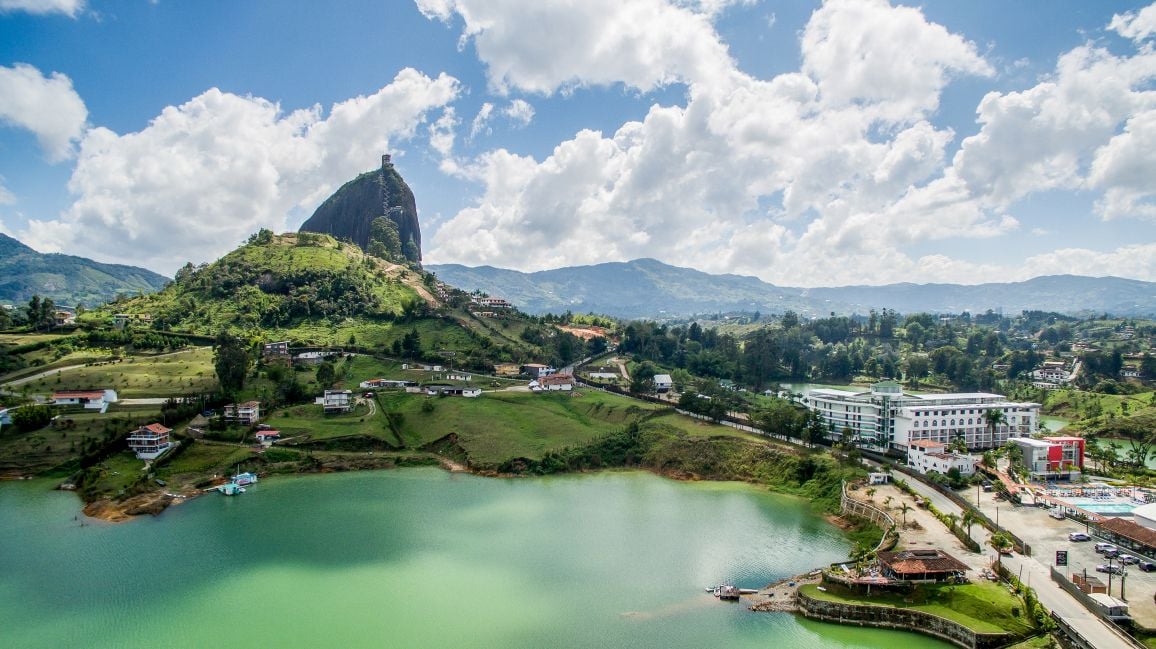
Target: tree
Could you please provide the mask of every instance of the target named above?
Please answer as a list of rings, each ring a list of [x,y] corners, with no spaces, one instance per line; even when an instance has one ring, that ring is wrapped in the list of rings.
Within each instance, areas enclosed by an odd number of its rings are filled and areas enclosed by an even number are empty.
[[[0,307],[0,330],[4,330],[10,328],[12,324],[12,320],[9,314],[7,309]]]
[[[989,446],[993,445],[999,425],[1007,422],[1007,418],[1002,410],[992,409],[984,411],[983,418],[987,424],[989,432]]]
[[[902,515],[903,527],[907,527],[906,518],[906,514],[913,509],[907,502],[902,502],[900,508],[900,510]]]
[[[252,359],[246,346],[240,338],[222,330],[216,338],[214,345],[214,366],[222,392],[229,398],[234,397],[243,388],[245,378],[252,363]]]
[[[917,386],[920,379],[927,376],[930,366],[929,359],[925,355],[910,354],[906,361],[906,372],[907,378],[912,386]],[[912,326],[918,326],[917,322]]]
[[[973,525],[978,519],[976,512],[969,508],[965,508],[961,520],[966,529],[969,538],[971,535],[971,530]]]
[[[45,405],[27,405],[11,411],[12,422],[17,430],[26,432],[40,429],[47,425],[51,420],[53,415],[53,410],[51,406]]]
[[[369,254],[388,260],[400,260],[402,255],[402,247],[398,227],[391,219],[385,216],[380,216],[371,221]],[[374,246],[374,242],[378,242],[379,246]]]
[[[336,376],[334,365],[330,362],[328,361],[321,363],[317,370],[316,377],[318,384],[322,386],[323,390],[329,388],[335,380]]]

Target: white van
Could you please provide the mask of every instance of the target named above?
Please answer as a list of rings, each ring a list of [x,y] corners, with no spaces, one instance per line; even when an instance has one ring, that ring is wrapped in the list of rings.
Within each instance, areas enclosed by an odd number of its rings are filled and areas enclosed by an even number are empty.
[[[1119,550],[1117,548],[1114,544],[1100,542],[1102,543],[1098,543],[1094,546],[1095,552],[1103,554],[1106,551],[1111,551],[1115,552]]]
[[[1053,518],[1057,520],[1065,520],[1065,515],[1063,511],[1057,508],[1050,510],[1049,515]]]

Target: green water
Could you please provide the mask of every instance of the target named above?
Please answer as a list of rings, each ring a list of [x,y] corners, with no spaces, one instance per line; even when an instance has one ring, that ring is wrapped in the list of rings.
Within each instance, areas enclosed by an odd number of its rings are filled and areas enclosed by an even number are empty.
[[[756,614],[706,595],[702,587],[724,580],[753,587],[845,557],[847,545],[836,530],[796,500],[763,493],[747,486],[676,483],[638,472],[530,480],[501,480],[418,469],[275,479],[263,482],[236,499],[210,495],[169,510],[162,515],[115,526],[77,520],[78,503],[71,494],[48,491],[44,482],[0,484],[0,647],[101,647],[592,647],[948,647],[918,635],[815,623],[784,614]]]

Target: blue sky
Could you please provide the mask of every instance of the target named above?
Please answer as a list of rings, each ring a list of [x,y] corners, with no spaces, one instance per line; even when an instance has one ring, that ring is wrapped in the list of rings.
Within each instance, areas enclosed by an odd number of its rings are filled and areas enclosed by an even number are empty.
[[[417,196],[426,262],[536,269],[647,257],[704,270],[755,275],[779,285],[816,286],[867,283],[1008,281],[1059,272],[1156,280],[1156,7],[1126,2],[925,2],[916,6],[873,0],[774,2],[770,0],[452,0],[307,2],[0,0],[0,230],[44,251],[59,251],[171,273],[185,262],[214,260],[260,227],[295,230],[325,197],[389,150]]]

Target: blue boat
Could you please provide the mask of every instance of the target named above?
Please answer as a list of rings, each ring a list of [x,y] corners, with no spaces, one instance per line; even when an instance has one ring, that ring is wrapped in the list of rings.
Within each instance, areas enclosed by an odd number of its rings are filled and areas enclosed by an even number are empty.
[[[257,474],[247,472],[236,475],[232,477],[232,482],[239,486],[246,486],[258,482],[258,478]]]
[[[224,495],[229,496],[234,496],[245,492],[245,488],[233,482],[229,482],[219,486],[217,490]]]

